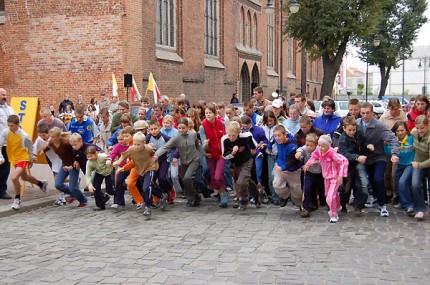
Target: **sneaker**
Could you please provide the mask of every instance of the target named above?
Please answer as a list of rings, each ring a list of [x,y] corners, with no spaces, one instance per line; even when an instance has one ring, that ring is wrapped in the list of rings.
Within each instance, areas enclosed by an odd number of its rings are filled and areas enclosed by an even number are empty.
[[[170,192],[169,190],[167,202],[169,204],[174,204],[174,200],[176,197],[176,192],[173,188]]]
[[[377,200],[376,198],[371,198],[371,200],[367,203],[365,205],[366,208],[372,208],[376,206]]]
[[[103,198],[103,203],[106,204],[110,199],[110,195],[109,194],[105,194]]]
[[[57,199],[54,204],[54,206],[61,206],[66,205],[66,200],[58,199]]]
[[[421,211],[417,213],[414,217],[417,221],[423,221],[425,216],[427,215],[427,212],[421,212]]]
[[[43,182],[42,180],[43,184],[41,188],[42,192],[45,194],[47,194],[47,188],[48,184],[47,180],[43,180]]]
[[[339,219],[338,216],[333,216],[332,218],[331,216],[329,222],[332,223],[337,223]]]
[[[347,213],[348,211],[346,206],[341,206],[341,207],[340,211],[344,213]]]
[[[116,209],[120,208],[119,207],[119,205],[114,203],[114,204],[111,205],[111,208]]]
[[[11,207],[11,208],[15,210],[19,210],[21,205],[21,200],[19,198],[15,198],[13,203]]]
[[[136,210],[140,210],[143,206],[145,204],[141,203],[137,203],[136,206]]]
[[[159,208],[164,211],[166,207],[167,203],[168,195],[167,193],[162,193],[162,196],[159,202]]]
[[[388,217],[389,215],[388,209],[387,211],[385,204],[384,206],[379,207],[380,212],[380,216],[383,217]]]
[[[75,198],[71,197],[67,199],[66,203],[69,204],[73,203],[75,200]]]
[[[143,210],[143,215],[147,220],[150,219],[151,213],[151,209],[149,207],[145,207],[144,212]]]
[[[287,205],[288,201],[288,199],[284,199],[280,198],[279,202],[279,206],[281,207],[285,207]]]
[[[393,207],[393,208],[398,209],[402,208],[400,203],[396,203],[398,204],[394,204]]]
[[[309,218],[310,216],[310,214],[307,210],[303,209],[300,214],[302,218]]]
[[[415,216],[415,212],[413,208],[412,207],[408,207],[410,208],[407,208],[406,212],[408,216],[413,217]]]
[[[239,208],[238,206],[239,211],[243,211],[246,210],[246,205],[241,201],[240,200],[238,204]]]
[[[264,189],[259,189],[258,191],[260,196],[259,198],[261,201],[261,203],[267,204],[269,203],[269,199]]]
[[[96,206],[94,208],[93,206],[93,211],[100,211],[105,210],[105,208],[101,208]]]
[[[228,204],[228,194],[225,192],[221,194],[220,199],[219,207],[226,208]]]
[[[85,203],[79,203],[78,207],[84,207],[88,205]]]

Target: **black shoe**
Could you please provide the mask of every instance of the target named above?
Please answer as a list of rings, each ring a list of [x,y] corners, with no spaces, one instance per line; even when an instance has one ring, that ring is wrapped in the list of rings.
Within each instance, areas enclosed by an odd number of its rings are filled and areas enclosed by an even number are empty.
[[[105,194],[105,196],[103,198],[103,203],[105,203],[109,201],[110,199],[110,195],[109,194]]]
[[[199,206],[201,202],[202,198],[201,198],[200,194],[196,194],[194,202],[195,206]]]
[[[281,207],[285,207],[287,205],[288,201],[288,199],[284,199],[280,198],[279,202],[279,206]]]
[[[7,193],[3,193],[5,194],[0,195],[0,199],[8,200],[13,198]]]

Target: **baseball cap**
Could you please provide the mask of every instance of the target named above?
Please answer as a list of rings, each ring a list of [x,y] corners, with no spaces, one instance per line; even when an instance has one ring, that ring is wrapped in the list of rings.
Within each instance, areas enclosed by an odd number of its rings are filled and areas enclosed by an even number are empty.
[[[147,129],[149,127],[148,123],[144,120],[139,120],[134,123],[134,129],[137,130]]]
[[[272,106],[276,108],[282,108],[283,104],[283,101],[280,99],[276,99],[272,101]]]

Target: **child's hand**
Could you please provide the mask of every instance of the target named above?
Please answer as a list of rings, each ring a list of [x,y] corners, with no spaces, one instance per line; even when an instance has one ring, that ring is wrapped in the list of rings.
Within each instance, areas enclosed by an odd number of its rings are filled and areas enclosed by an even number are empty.
[[[275,171],[278,173],[282,173],[282,168],[279,166],[275,166]]]
[[[112,160],[108,159],[107,161],[106,159],[106,166],[111,166],[112,164]]]
[[[0,165],[5,163],[5,160],[4,159],[0,159]]]
[[[79,163],[76,161],[73,163],[73,167],[76,169],[79,169],[80,167]]]
[[[113,165],[112,163],[113,167],[115,167],[119,166],[119,163],[120,165],[119,161],[115,161],[114,163],[113,161]]]
[[[125,170],[121,167],[122,168],[118,168],[116,172],[116,176],[117,175]]]
[[[343,183],[343,177],[341,176],[339,176],[337,180],[338,184],[338,185],[342,185]]]
[[[63,170],[68,171],[72,170],[73,168],[73,166],[65,166],[64,165]]]
[[[301,157],[302,153],[303,152],[296,152],[295,157],[298,161]]]
[[[339,147],[335,147],[333,148],[335,152],[338,152]]]
[[[150,147],[154,148],[154,143],[148,143],[147,145],[152,146]]]
[[[112,146],[110,146],[106,149],[110,152],[112,151],[114,147]]]
[[[204,145],[206,148],[209,144],[209,139],[206,139],[204,142]]]
[[[414,161],[412,163],[413,168],[418,169],[418,162]]]
[[[309,167],[308,163],[307,165],[306,163],[302,168],[305,174],[308,170],[309,168]]]
[[[360,155],[357,159],[357,161],[361,164],[365,164],[367,157],[367,156]]]
[[[96,189],[92,186],[89,186],[88,189],[90,193],[94,193]]]
[[[367,147],[370,151],[374,151],[374,145],[373,144],[369,144]]]
[[[158,160],[158,156],[154,154],[152,157],[151,162],[151,164],[153,164]]]
[[[239,148],[237,145],[233,147],[232,152],[231,154],[234,155],[238,152]]]
[[[399,157],[394,155],[391,157],[391,162],[394,163],[398,163],[399,161]]]

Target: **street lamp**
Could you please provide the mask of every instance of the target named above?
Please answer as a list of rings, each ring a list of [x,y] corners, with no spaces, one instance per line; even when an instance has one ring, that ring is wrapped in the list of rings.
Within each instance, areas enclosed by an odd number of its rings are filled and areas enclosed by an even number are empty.
[[[367,40],[366,43],[367,50],[366,57],[366,83],[365,100],[367,103],[368,99],[368,66],[369,66],[368,62],[369,62],[368,58],[369,54],[369,50],[368,47],[369,43]],[[375,47],[379,46],[381,42],[378,36],[375,36],[373,40],[373,44]],[[357,42],[357,46],[361,47],[363,44],[363,42],[361,40]]]
[[[430,60],[428,64],[427,63],[427,57],[425,56],[424,58],[420,59],[418,67],[420,68],[424,67],[423,72],[424,70],[424,85],[422,89],[423,92],[422,92],[426,97],[427,93],[426,78],[426,70],[428,66],[430,69]],[[423,60],[423,65],[422,63]]]
[[[279,36],[280,43],[279,52],[280,56],[279,71],[279,76],[280,96],[283,96],[283,11],[282,13],[283,6],[283,0],[279,0],[280,4],[280,15]],[[294,14],[298,12],[300,7],[300,5],[297,0],[291,0],[289,5],[290,13]],[[274,0],[268,0],[266,5],[265,12],[268,15],[273,15],[275,11],[274,3],[273,5]]]

